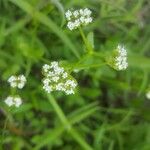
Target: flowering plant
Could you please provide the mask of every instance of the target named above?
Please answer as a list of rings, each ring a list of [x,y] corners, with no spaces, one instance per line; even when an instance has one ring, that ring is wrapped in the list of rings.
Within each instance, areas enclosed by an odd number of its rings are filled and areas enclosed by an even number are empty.
[[[113,150],[117,149],[122,150],[138,149],[139,150],[149,150],[148,132],[149,128],[149,105],[150,91],[148,86],[150,65],[149,54],[149,34],[148,1],[144,0],[134,1],[118,0],[93,0],[89,1],[81,0],[76,0],[72,1],[66,0],[1,0],[0,3],[0,100],[0,149],[24,150],[33,150],[51,149],[66,150],[95,150],[106,149]]]

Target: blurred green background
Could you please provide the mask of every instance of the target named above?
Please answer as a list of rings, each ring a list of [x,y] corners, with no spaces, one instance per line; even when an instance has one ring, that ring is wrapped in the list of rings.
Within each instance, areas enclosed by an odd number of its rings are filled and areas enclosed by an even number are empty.
[[[150,1],[148,0],[0,0],[0,145],[2,150],[72,150],[80,150],[84,149],[91,150],[150,150],[150,100],[146,99],[145,94],[147,89],[150,85],[150,24]],[[111,53],[115,45],[119,43],[123,43],[127,49],[128,55],[129,67],[124,71],[117,71],[108,66],[91,67],[102,63],[101,58],[96,56],[90,56],[83,60],[85,53],[85,48],[78,30],[71,31],[67,29],[64,14],[66,10],[71,8],[75,9],[89,7],[93,13],[93,23],[83,29],[86,35],[92,31],[94,35],[94,50],[101,55],[106,51]],[[55,61],[59,61],[66,66],[72,66],[81,59],[81,64],[78,69],[78,72],[71,73],[78,82],[78,88],[75,95],[67,96],[62,93],[57,92],[51,93],[65,114],[74,130],[71,130],[63,125],[49,101],[42,87],[41,82],[42,77],[41,70],[42,65],[46,62]],[[28,80],[26,87],[19,92],[24,101],[22,106],[18,108],[9,108],[5,105],[4,100],[10,93],[10,89],[7,80],[10,75],[22,73],[26,75]]]

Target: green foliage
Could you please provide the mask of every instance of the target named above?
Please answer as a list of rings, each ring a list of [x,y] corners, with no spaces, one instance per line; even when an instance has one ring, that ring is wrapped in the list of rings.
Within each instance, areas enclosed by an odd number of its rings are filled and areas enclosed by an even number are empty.
[[[0,148],[3,150],[7,149],[18,150],[24,149],[29,150],[51,149],[70,150],[150,150],[150,121],[149,112],[150,101],[145,98],[145,93],[150,84],[150,80],[149,76],[150,72],[150,43],[149,8],[150,2],[146,0],[70,0],[0,0],[0,99]],[[78,86],[76,94],[67,96],[60,92],[54,92],[51,94],[46,94],[42,88],[41,82],[42,78],[41,68],[43,64],[52,62],[50,61],[60,61],[61,65],[77,80]],[[74,8],[84,8],[89,7],[93,13],[93,23],[86,27],[71,31],[67,29],[64,14],[67,9]],[[7,80],[12,74],[25,74],[28,80],[27,84],[23,90],[19,91],[23,99],[23,104],[18,108],[10,108],[4,104],[4,99],[11,93]],[[124,71],[117,71],[110,67],[107,60],[113,55],[113,51],[118,43],[124,44],[128,52],[128,59],[129,67]]]

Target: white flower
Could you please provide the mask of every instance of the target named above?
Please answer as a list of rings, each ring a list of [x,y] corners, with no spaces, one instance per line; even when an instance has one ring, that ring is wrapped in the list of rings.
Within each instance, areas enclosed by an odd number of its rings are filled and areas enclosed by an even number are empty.
[[[12,75],[8,80],[8,82],[12,88],[18,87],[16,88],[22,89],[25,85],[26,81],[26,77],[23,75],[16,76]]]
[[[67,95],[74,94],[74,92],[71,88],[71,90],[66,90],[66,93]]]
[[[64,88],[64,84],[62,83],[58,83],[56,86],[56,90],[60,91],[64,91],[65,89]]]
[[[74,17],[77,18],[79,14],[78,10],[75,10],[73,13]]]
[[[58,82],[59,78],[58,76],[54,76],[56,77],[52,77],[52,81],[57,82]]]
[[[18,96],[9,96],[5,99],[5,103],[10,107],[14,105],[14,106],[19,107],[22,103],[22,99]]]
[[[75,27],[74,23],[70,22],[68,22],[67,27],[71,30],[75,29]]]
[[[10,107],[10,106],[14,105],[13,97],[10,96],[5,99],[5,103]]]
[[[62,76],[64,79],[68,77],[68,75],[66,71],[65,74],[64,72]]]
[[[146,97],[148,99],[150,99],[150,89],[148,92],[147,90]]]
[[[65,15],[68,21],[69,19],[70,21],[72,14],[72,13],[69,9],[65,14]]]
[[[72,30],[76,29],[81,26],[85,26],[92,22],[92,20],[93,20],[91,16],[92,12],[90,9],[86,8],[85,9],[81,9],[73,11],[68,10],[65,14],[67,21],[68,21],[67,26],[70,30]]]
[[[58,62],[54,61],[52,63],[51,61],[51,66],[49,67],[54,68],[58,67]]]
[[[50,69],[49,65],[45,64],[43,67],[44,72],[48,72],[49,68]]]
[[[115,59],[115,68],[118,70],[124,70],[128,67],[127,56],[127,52],[125,48],[123,47],[125,46],[118,45],[117,50],[117,55]]]
[[[69,86],[74,88],[75,87],[78,85],[72,80],[67,80],[65,84],[65,86]]]
[[[84,11],[84,14],[82,15],[89,16],[90,16],[92,12],[90,12],[92,11],[87,8],[86,8],[82,11]]]
[[[64,69],[64,68],[59,66],[58,62],[51,62],[51,64],[49,65],[45,64],[43,67],[43,73],[45,77],[43,80],[43,89],[47,92],[49,93],[53,91],[62,91],[66,93],[67,95],[70,94],[74,94],[74,91],[77,85],[76,81],[69,75],[68,74]]]

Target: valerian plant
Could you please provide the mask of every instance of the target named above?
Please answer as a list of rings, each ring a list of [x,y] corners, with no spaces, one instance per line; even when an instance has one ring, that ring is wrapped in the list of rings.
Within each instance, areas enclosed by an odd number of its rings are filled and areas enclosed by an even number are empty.
[[[47,97],[54,108],[58,116],[64,125],[69,131],[72,136],[84,149],[89,149],[87,150],[93,149],[84,141],[80,142],[78,139],[80,138],[80,134],[73,128],[65,115],[55,99],[52,95],[52,92],[55,91],[60,92],[64,92],[66,95],[75,94],[76,88],[78,84],[77,83],[77,82],[72,75],[71,76],[72,71],[79,69],[81,64],[87,56],[92,56],[96,55],[99,56],[94,50],[94,46],[93,44],[88,38],[83,31],[83,28],[89,24],[93,22],[92,12],[90,9],[86,8],[82,9],[79,9],[75,10],[71,9],[66,11],[65,15],[67,22],[67,28],[72,31],[76,29],[78,29],[81,35],[84,44],[86,48],[86,51],[84,55],[79,61],[75,62],[75,65],[70,68],[67,69],[60,65],[60,63],[56,61],[52,61],[47,64],[44,64],[42,68],[42,73],[44,77],[42,80],[44,92],[45,90],[47,94]],[[115,51],[113,50],[110,52],[109,57],[112,58],[108,61],[105,54],[99,57],[99,59],[103,59],[105,62],[101,64],[108,65],[113,68],[117,70],[123,70],[127,69],[128,65],[127,58],[127,52],[123,45],[118,44],[118,45]],[[15,89],[5,100],[5,102],[9,107],[14,106],[19,107],[22,103],[22,99],[17,93],[17,88],[21,89],[24,87],[27,80],[25,76],[24,75],[21,75],[17,76],[11,76],[8,80],[9,83],[11,87]],[[93,38],[93,35],[89,38]],[[110,60],[112,61],[110,64]],[[86,69],[86,67],[84,68],[82,69]]]
[[[2,97],[0,112],[0,129],[2,126],[2,137],[0,133],[0,145],[3,144],[1,149],[32,149],[36,150],[43,149],[66,149],[70,150],[75,149],[87,150],[112,149],[132,149],[149,149],[148,132],[144,132],[150,127],[147,123],[148,113],[147,111],[150,97],[149,87],[147,87],[149,76],[149,55],[148,51],[149,41],[147,21],[146,20],[148,12],[146,0],[136,2],[132,1],[130,4],[125,0],[119,0],[114,2],[114,0],[98,1],[88,1],[82,0],[78,1],[54,0],[0,0],[0,69],[1,73],[0,88],[0,93]]]

